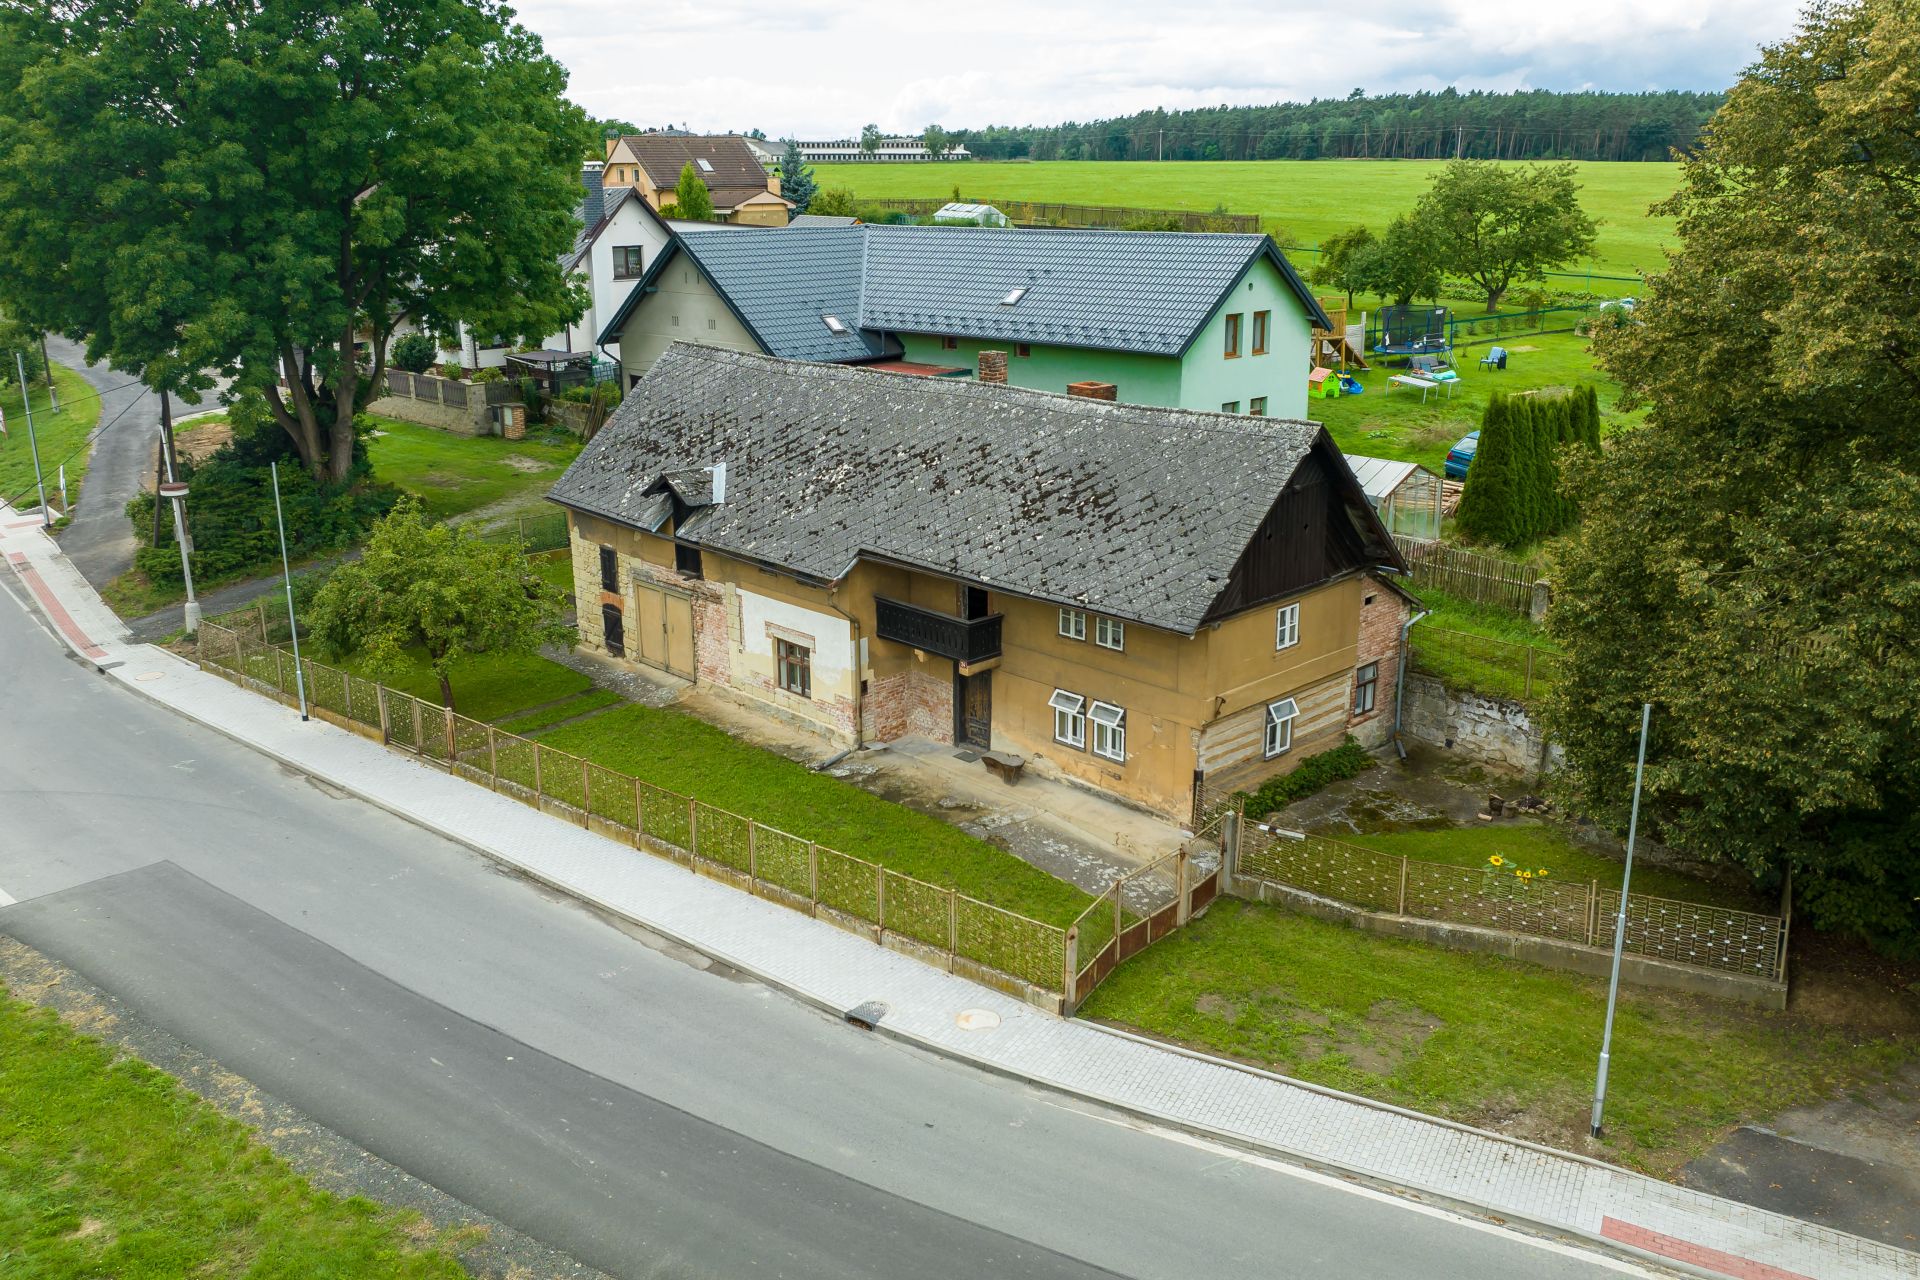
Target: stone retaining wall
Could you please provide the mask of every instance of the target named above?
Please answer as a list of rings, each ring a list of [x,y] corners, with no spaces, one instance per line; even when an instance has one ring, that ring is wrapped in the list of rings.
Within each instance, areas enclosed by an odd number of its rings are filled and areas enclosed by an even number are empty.
[[[1438,679],[1408,672],[1401,728],[1406,736],[1479,761],[1534,773],[1547,771],[1559,764],[1561,749],[1547,742],[1525,705],[1509,700],[1447,689]]]

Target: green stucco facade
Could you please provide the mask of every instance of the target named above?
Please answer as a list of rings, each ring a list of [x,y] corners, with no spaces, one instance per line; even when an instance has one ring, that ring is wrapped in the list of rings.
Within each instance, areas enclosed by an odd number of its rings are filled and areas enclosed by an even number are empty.
[[[1157,356],[1070,346],[1030,344],[1023,358],[1016,343],[962,338],[949,348],[938,334],[898,334],[908,360],[976,369],[981,350],[1006,351],[1009,384],[1061,393],[1074,381],[1113,382],[1120,402],[1216,411],[1231,403],[1247,414],[1256,398],[1265,397],[1267,416],[1306,418],[1311,324],[1306,309],[1271,262],[1260,258],[1227,295],[1182,357]],[[1240,314],[1240,356],[1229,357],[1225,350],[1226,316]],[[1269,312],[1268,342],[1264,354],[1253,353],[1254,313]]]

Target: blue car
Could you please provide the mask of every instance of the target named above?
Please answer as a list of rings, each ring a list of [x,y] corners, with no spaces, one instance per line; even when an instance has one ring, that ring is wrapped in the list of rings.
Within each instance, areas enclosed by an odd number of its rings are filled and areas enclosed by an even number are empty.
[[[1465,479],[1477,448],[1480,432],[1476,430],[1461,438],[1450,450],[1446,456],[1444,467],[1445,476],[1450,479]]]

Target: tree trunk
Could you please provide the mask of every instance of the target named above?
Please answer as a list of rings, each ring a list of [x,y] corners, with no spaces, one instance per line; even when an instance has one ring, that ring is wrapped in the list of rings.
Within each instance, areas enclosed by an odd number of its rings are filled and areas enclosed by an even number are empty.
[[[307,372],[297,354],[290,348],[282,348],[281,363],[290,403],[282,401],[278,387],[268,386],[265,390],[265,398],[271,415],[291,439],[302,462],[316,482],[324,480],[326,473],[326,461],[307,379]]]
[[[457,711],[449,678],[444,672],[436,672],[440,687],[443,706],[450,710]]]

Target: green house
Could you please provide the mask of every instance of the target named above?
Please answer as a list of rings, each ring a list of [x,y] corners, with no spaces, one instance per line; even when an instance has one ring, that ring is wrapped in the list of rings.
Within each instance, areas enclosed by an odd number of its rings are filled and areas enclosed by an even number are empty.
[[[1108,384],[1096,393],[1131,403],[1290,418],[1306,417],[1312,328],[1330,323],[1301,279],[1270,237],[1246,234],[859,225],[680,232],[664,250],[598,336],[603,349],[616,350],[630,384],[674,341],[688,341],[806,361],[881,366],[897,371],[964,376],[979,369],[982,352],[1004,352],[1007,383],[1063,393],[1072,384]]]

